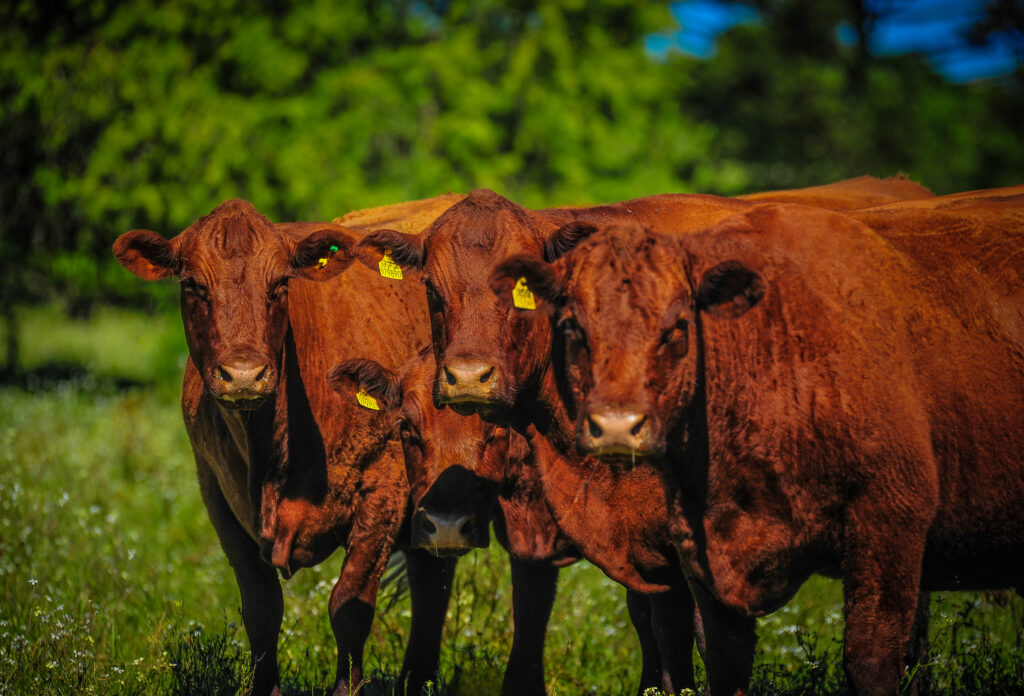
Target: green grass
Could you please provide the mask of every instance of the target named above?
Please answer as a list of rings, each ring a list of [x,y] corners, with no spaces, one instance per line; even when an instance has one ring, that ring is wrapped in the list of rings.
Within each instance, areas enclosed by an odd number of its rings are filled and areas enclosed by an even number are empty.
[[[177,319],[102,309],[88,321],[72,322],[51,307],[22,312],[23,366],[40,373],[53,364],[83,366],[76,379],[39,382],[36,389],[0,387],[0,696],[31,694],[244,694],[247,658],[236,586],[202,505],[177,400],[184,348]],[[624,605],[624,591],[586,562],[563,569],[546,648],[549,694],[633,694],[639,670],[638,648]],[[1007,593],[942,593],[933,597],[931,692],[939,694],[1012,694],[1024,692],[1024,600]],[[498,693],[511,637],[509,566],[496,544],[461,559],[442,649],[442,693],[454,695]],[[764,694],[842,693],[840,588],[837,582],[814,577],[788,606],[761,621],[754,692]],[[343,558],[340,551],[318,567],[304,570],[284,585],[286,610],[280,648],[284,690],[290,694],[318,694],[329,688],[334,668],[334,642],[327,619],[327,599]],[[368,647],[366,667],[373,680],[369,693],[384,693],[400,664],[409,625],[409,600],[382,598]],[[135,386],[117,387],[120,378]]]

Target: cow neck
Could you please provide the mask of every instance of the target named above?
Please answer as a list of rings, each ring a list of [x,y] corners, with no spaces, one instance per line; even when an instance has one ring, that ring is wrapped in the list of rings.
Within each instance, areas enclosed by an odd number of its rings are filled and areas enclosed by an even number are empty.
[[[280,371],[279,382],[273,396],[257,408],[250,411],[241,411],[228,408],[214,399],[218,411],[236,448],[245,462],[247,470],[247,480],[246,485],[250,508],[253,512],[255,529],[259,529],[264,484],[271,481],[283,481],[287,468],[289,396],[289,387],[294,380],[289,380],[288,375],[295,360],[294,344],[289,328],[282,363],[286,367]]]
[[[650,593],[664,592],[667,586],[649,582],[635,561],[628,542],[594,535],[596,524],[608,524],[611,520],[607,516],[604,503],[594,505],[594,496],[587,493],[589,485],[596,480],[606,480],[605,465],[594,458],[580,456],[575,447],[574,425],[559,393],[553,369],[548,366],[531,400],[522,402],[523,406],[516,410],[530,415],[525,434],[531,449],[531,466],[536,466],[541,478],[545,498],[563,535],[579,547],[585,556],[611,578],[634,591]]]
[[[711,463],[708,433],[708,409],[705,373],[705,345],[702,316],[699,312],[695,318],[696,377],[693,396],[677,426],[668,436],[668,452],[663,466],[659,466],[669,515],[671,537],[681,560],[698,577],[710,577],[704,521],[704,517],[708,506],[709,482]]]
[[[536,385],[524,391],[519,397],[515,411],[518,417],[511,425],[529,440],[538,437],[544,438],[561,456],[575,460],[579,458],[576,452],[573,422],[559,393],[553,367],[549,361]]]

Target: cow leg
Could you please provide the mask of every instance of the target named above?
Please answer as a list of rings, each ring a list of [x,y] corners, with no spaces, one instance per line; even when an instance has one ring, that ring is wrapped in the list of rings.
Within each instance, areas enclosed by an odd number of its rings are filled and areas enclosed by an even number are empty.
[[[719,602],[698,582],[692,581],[690,586],[700,614],[704,645],[703,656],[707,681],[705,692],[708,696],[741,696],[746,693],[752,672],[756,642],[755,620],[741,614]]]
[[[223,549],[233,569],[240,592],[242,621],[249,641],[253,666],[253,696],[280,696],[277,654],[277,643],[283,615],[283,597],[276,569],[262,562],[256,542],[248,535],[231,510],[220,489],[214,474],[205,463],[197,462],[198,475],[202,497]]]
[[[640,683],[637,690],[637,696],[641,696],[649,689],[662,687],[662,663],[657,641],[652,626],[651,604],[647,595],[627,589],[626,598],[627,608],[640,644],[642,661],[640,679]]]
[[[887,529],[882,525],[855,524],[853,533],[848,531],[843,574],[846,623],[844,639],[844,661],[848,680],[854,693],[860,696],[884,696],[897,694],[908,651],[914,651],[911,640],[918,609],[919,592],[925,536],[924,529],[915,529],[912,521],[890,520],[899,526]],[[891,544],[887,540],[900,539],[900,544]]]
[[[428,681],[435,681],[435,691],[443,627],[451,592],[456,563],[455,558],[439,558],[423,550],[405,550],[405,554],[412,608],[412,622],[409,640],[400,674],[398,694],[419,695]]]
[[[693,668],[694,620],[695,602],[689,589],[680,577],[680,584],[674,584],[668,592],[648,596],[652,619],[651,625],[661,659],[661,688],[667,693],[677,693],[684,689],[695,689]]]
[[[545,691],[543,653],[546,630],[557,589],[558,568],[550,564],[521,561],[510,555],[510,559],[513,594],[513,642],[502,685],[502,693],[509,695],[543,695]]]
[[[930,669],[928,665],[928,653],[929,649],[928,632],[930,620],[930,593],[922,590],[919,595],[910,639],[905,660],[905,664],[909,666],[914,675],[908,692],[909,696],[917,696],[930,693]]]
[[[329,614],[338,649],[337,674],[333,696],[348,696],[360,691],[363,683],[362,665],[364,648],[370,632],[381,578],[386,568],[402,516],[406,495],[396,496],[392,486],[382,485],[369,491],[360,502],[349,538],[347,551],[338,580],[332,591],[329,604]],[[381,470],[386,470],[387,464],[382,457],[377,464]]]

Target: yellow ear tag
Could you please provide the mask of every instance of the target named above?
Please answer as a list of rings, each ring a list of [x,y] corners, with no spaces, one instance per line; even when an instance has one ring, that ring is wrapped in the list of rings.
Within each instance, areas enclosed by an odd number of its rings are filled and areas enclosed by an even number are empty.
[[[338,251],[338,246],[334,245],[330,245],[329,257],[323,257],[318,260],[318,270],[321,270],[326,267],[329,259],[331,257]]]
[[[534,296],[527,286],[525,277],[520,277],[517,282],[513,290],[513,303],[516,308],[521,309],[536,310],[536,305]]]
[[[363,407],[372,410],[381,410],[377,402],[373,397],[366,393],[365,389],[360,389],[356,394],[357,403]]]
[[[379,270],[382,277],[398,280],[402,280],[403,276],[401,266],[393,261],[391,250],[385,250],[383,258],[379,262]]]

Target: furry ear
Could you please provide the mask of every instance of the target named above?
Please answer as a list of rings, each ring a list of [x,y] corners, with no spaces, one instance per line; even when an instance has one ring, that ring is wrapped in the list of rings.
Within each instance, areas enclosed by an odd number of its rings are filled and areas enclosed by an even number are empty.
[[[355,247],[355,255],[360,261],[373,270],[380,272],[382,276],[401,279],[400,269],[422,269],[425,262],[425,240],[422,234],[409,234],[391,230],[377,230],[365,236]]]
[[[717,265],[703,274],[695,296],[696,308],[719,318],[736,318],[755,306],[765,296],[766,286],[760,275],[737,261],[727,261]]]
[[[353,398],[362,406],[371,410],[391,410],[402,405],[403,395],[399,378],[394,372],[369,359],[350,359],[337,364],[328,371],[327,380],[331,387],[340,394]]]
[[[168,277],[174,274],[176,256],[172,244],[160,234],[149,230],[132,230],[121,235],[115,242],[112,248],[113,254],[125,268],[143,280],[152,281]]]
[[[295,245],[290,262],[293,271],[297,276],[314,281],[329,280],[344,271],[355,260],[352,250],[355,245],[355,240],[345,232],[343,227],[326,223],[323,228],[315,230]]]
[[[577,244],[591,235],[596,231],[597,227],[576,221],[566,224],[554,231],[545,241],[545,261],[552,262],[574,248]]]
[[[508,257],[496,266],[490,275],[490,286],[493,292],[509,305],[524,310],[543,308],[548,311],[561,300],[564,294],[561,275],[555,266],[529,254],[519,254]]]

